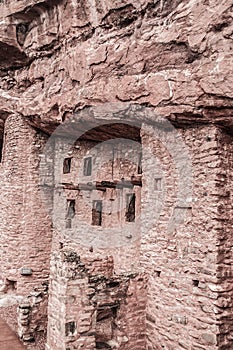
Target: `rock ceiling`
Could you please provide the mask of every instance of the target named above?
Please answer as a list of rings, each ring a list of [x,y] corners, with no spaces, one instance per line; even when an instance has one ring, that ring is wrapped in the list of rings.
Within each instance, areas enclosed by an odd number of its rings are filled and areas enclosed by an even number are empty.
[[[0,8],[0,117],[4,118],[11,113],[19,113],[27,118],[36,126],[48,132],[53,131],[56,126],[71,115],[83,110],[87,107],[104,105],[108,103],[132,104],[150,107],[154,111],[154,115],[167,118],[178,124],[189,125],[195,123],[216,123],[232,129],[233,85],[232,56],[233,46],[233,6],[231,0],[203,0],[199,1],[187,0],[162,1],[136,0],[83,0],[75,2],[70,0],[50,0],[32,1],[1,0]]]

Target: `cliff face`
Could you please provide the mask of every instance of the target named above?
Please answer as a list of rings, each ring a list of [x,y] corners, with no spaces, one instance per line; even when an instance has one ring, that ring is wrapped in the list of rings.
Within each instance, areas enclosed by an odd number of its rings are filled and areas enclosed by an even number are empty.
[[[192,122],[197,121],[201,123],[209,120],[230,126],[233,96],[232,90],[233,76],[232,70],[233,8],[231,0],[204,0],[198,1],[134,0],[84,0],[80,1],[62,0],[21,1],[3,0],[0,4],[0,62],[1,72],[0,91],[1,113],[3,117],[14,111],[28,117],[43,128],[47,128],[50,123],[58,124],[73,112],[90,105],[97,105],[109,102],[130,102],[152,106],[157,114],[179,121]]]
[[[26,342],[35,341],[30,348],[52,350],[86,348],[84,350],[118,348],[122,350],[160,349],[224,350],[231,349],[233,340],[232,311],[232,172],[233,93],[232,89],[233,79],[232,67],[233,9],[232,0],[0,0],[0,244],[0,300],[1,314]],[[141,142],[142,151],[135,153],[134,169],[129,167],[132,161],[131,147],[121,152],[120,145],[95,150],[91,158],[89,152],[94,143],[100,143],[115,137],[120,137]],[[106,228],[112,242],[112,223],[120,221],[125,238],[121,248],[93,245],[91,233],[100,234],[99,242],[107,240],[99,226]],[[77,129],[82,136],[66,155],[67,145],[62,143],[67,138],[55,138],[67,132],[73,143]],[[124,229],[133,223],[135,218],[139,218],[140,239],[131,242],[135,230]],[[65,230],[70,228],[73,222],[74,233],[80,232],[81,240],[72,242]],[[85,164],[92,164],[92,157],[99,177],[85,173]],[[70,118],[71,123],[63,123],[54,138],[41,131],[52,132],[56,126]],[[61,233],[54,224],[53,218],[59,217]],[[162,118],[171,120],[178,128],[172,128]],[[121,158],[124,152],[127,156],[126,168]],[[78,111],[80,119],[71,118]],[[63,181],[58,180],[63,168]],[[42,184],[46,196],[41,196]],[[15,312],[20,301],[17,318]],[[88,236],[91,242],[85,243]]]

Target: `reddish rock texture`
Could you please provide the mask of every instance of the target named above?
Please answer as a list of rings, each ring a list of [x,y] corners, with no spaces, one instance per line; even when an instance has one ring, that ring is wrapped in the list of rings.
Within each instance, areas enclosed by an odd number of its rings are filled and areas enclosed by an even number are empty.
[[[102,104],[111,101],[133,101],[152,105],[160,115],[169,116],[173,119],[182,119],[183,114],[202,120],[226,120],[232,108],[232,71],[231,67],[232,47],[232,2],[228,0],[219,3],[213,0],[207,1],[152,1],[146,0],[134,1],[58,1],[4,1],[0,4],[2,17],[1,24],[2,66],[1,101],[3,113],[19,112],[32,119],[58,123],[69,113],[88,105]],[[216,107],[221,110],[216,113]]]
[[[113,349],[128,350],[229,350],[233,348],[232,219],[232,105],[232,32],[232,0],[173,1],[85,0],[80,1],[62,0],[1,0],[0,5],[0,209],[0,310],[3,317],[30,349],[41,350]],[[85,174],[85,159],[91,156],[93,161],[91,174]],[[131,145],[120,141],[113,146],[107,140],[117,137],[130,139]],[[58,125],[64,125],[55,138],[49,137]],[[65,137],[68,133],[72,141],[68,149]],[[142,175],[139,169],[142,148]]]

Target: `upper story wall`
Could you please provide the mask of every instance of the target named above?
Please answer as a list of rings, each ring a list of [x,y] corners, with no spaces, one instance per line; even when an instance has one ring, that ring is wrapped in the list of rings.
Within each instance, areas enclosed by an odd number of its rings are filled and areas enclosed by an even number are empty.
[[[39,166],[42,150],[47,140],[47,136],[41,132],[37,132],[29,125],[25,119],[18,115],[12,115],[5,122],[4,148],[2,160],[0,164],[0,205],[1,219],[0,226],[1,258],[0,289],[4,296],[20,296],[29,294],[32,290],[48,280],[49,274],[49,264],[52,235],[51,228],[51,220],[49,214],[49,209],[50,205],[43,196],[39,183]]]
[[[55,230],[60,238],[62,245],[68,244],[69,250],[71,246],[82,256],[88,257],[113,255],[115,272],[119,273],[138,270],[140,238],[141,223],[140,219],[141,209],[141,171],[140,167],[141,161],[141,143],[132,140],[118,139],[99,142],[80,140],[71,148],[64,158],[65,141],[61,138],[56,141],[54,169],[54,189],[53,222]]]

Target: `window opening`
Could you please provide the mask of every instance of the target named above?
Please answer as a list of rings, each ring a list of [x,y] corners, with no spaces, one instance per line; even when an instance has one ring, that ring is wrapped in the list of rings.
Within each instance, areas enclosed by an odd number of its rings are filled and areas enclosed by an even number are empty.
[[[102,201],[100,200],[95,200],[97,201],[93,201],[92,216],[92,225],[99,226],[103,225],[102,224]]]
[[[8,279],[6,279],[6,292],[9,293],[13,292],[17,290],[17,281],[12,280]]]
[[[63,164],[63,174],[66,174],[71,172],[71,159],[73,158],[65,158]]]
[[[161,191],[162,189],[162,179],[160,178],[155,178],[154,187],[155,190],[157,191]]]
[[[69,322],[65,324],[65,332],[66,336],[70,336],[74,335],[74,334],[76,330],[76,324],[73,320],[72,322]]]
[[[129,222],[134,222],[135,220],[135,202],[136,198],[135,194],[127,194],[126,199],[126,221]]]
[[[66,222],[66,228],[71,228],[72,226],[72,219],[74,218],[75,214],[75,200],[67,200],[67,205]]]
[[[84,167],[83,172],[84,176],[90,176],[92,173],[92,157],[87,157],[89,158],[85,158],[84,161]]]
[[[140,153],[138,159],[138,174],[142,174],[142,153]]]

